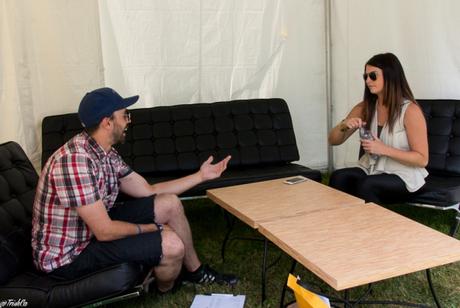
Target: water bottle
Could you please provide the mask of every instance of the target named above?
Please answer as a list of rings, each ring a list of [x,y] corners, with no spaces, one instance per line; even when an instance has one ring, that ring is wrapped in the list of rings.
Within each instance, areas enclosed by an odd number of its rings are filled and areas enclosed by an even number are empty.
[[[374,140],[373,136],[372,135],[371,131],[363,127],[360,127],[359,129],[359,133],[360,139],[367,140]],[[371,159],[376,160],[378,159],[378,155],[376,154],[369,154]]]

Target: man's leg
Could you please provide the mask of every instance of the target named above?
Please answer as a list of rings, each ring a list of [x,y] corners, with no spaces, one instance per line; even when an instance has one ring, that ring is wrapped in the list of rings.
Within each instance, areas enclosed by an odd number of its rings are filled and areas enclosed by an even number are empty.
[[[155,276],[157,280],[157,287],[161,292],[165,292],[173,288],[175,280],[179,274],[181,270],[183,261],[184,253],[184,246],[180,238],[173,232],[169,230],[164,230],[162,233],[162,249],[163,253],[162,258],[158,266],[154,267]]]
[[[176,195],[168,194],[160,194],[155,197],[154,202],[154,210],[155,222],[163,224],[168,224],[179,237],[182,241],[185,249],[184,264],[188,271],[192,272],[199,268],[201,264],[196,253],[194,246],[190,227],[187,218],[186,218],[182,204],[180,200]]]
[[[155,267],[155,274],[157,266],[159,275],[158,280],[161,290],[165,291],[172,287],[171,283],[178,275],[183,261],[184,249],[183,245],[179,237],[170,230],[165,230],[162,232],[157,232],[145,233],[116,240],[103,242],[93,239],[90,243],[75,260],[71,263],[55,270],[53,274],[69,279],[76,278],[109,266],[126,262],[140,263],[148,268]]]
[[[154,215],[156,223],[168,224],[180,238],[183,242],[185,251],[184,260],[184,265],[187,271],[182,278],[186,281],[197,283],[211,283],[216,282],[220,283],[235,284],[239,280],[233,275],[223,274],[219,273],[207,265],[202,265],[196,253],[193,243],[191,231],[187,218],[186,218],[182,204],[180,200],[176,195],[168,194],[162,194],[155,197],[154,202]]]

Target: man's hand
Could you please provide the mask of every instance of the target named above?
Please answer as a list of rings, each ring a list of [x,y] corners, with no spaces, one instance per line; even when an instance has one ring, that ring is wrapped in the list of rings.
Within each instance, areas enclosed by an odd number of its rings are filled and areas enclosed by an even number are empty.
[[[212,164],[213,158],[214,160],[213,156],[211,156],[201,165],[199,173],[202,180],[203,181],[211,180],[220,177],[223,171],[227,168],[227,164],[231,157],[229,154],[228,156],[219,162],[215,164]]]

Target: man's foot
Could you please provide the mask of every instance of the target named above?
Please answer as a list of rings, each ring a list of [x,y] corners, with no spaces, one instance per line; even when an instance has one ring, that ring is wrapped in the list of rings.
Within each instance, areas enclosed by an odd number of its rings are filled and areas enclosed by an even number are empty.
[[[229,274],[225,274],[219,273],[207,265],[203,263],[196,271],[192,272],[185,271],[182,278],[184,283],[190,282],[200,284],[210,284],[215,282],[219,284],[224,284],[233,285],[237,283],[239,279],[235,275]]]

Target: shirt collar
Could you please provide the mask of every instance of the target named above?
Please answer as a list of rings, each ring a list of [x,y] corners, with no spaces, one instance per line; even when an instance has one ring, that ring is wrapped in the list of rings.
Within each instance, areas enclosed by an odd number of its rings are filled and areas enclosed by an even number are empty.
[[[96,140],[89,135],[86,131],[82,131],[84,132],[82,133],[84,137],[87,141],[89,147],[91,151],[95,154],[98,159],[102,159],[107,156],[110,156],[114,151],[113,147],[111,147],[111,149],[107,154],[104,150],[96,141]]]

